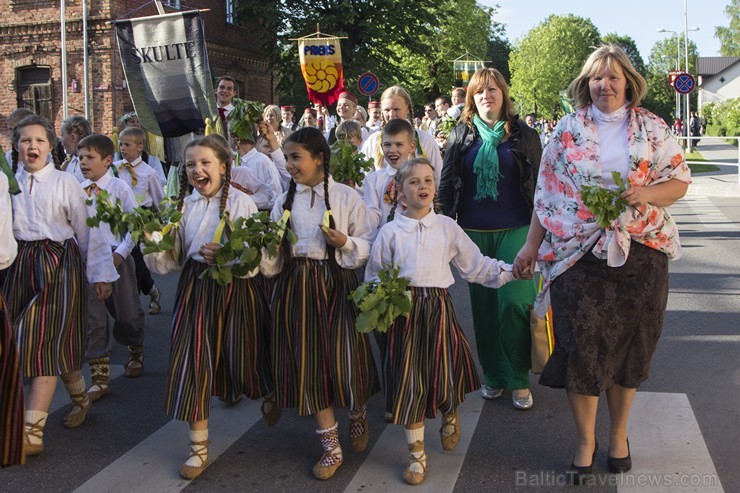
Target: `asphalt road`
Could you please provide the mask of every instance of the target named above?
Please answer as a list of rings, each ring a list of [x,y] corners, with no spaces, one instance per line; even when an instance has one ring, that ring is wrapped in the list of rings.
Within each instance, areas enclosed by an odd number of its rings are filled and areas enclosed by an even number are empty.
[[[299,418],[294,411],[286,410],[277,426],[268,428],[260,418],[259,403],[244,401],[230,408],[215,399],[211,431],[212,448],[219,455],[201,478],[189,483],[177,478],[177,469],[187,453],[186,425],[165,418],[161,408],[169,347],[168,333],[177,274],[156,279],[163,293],[163,313],[148,317],[144,375],[137,379],[115,378],[110,395],[94,404],[86,423],[76,431],[62,428],[63,406],[50,415],[46,428],[45,453],[28,459],[27,465],[0,470],[0,492],[123,491],[171,492],[180,491],[412,491],[400,480],[407,456],[402,431],[384,422],[382,397],[378,394],[369,402],[371,434],[367,452],[357,455],[347,446],[347,413],[338,411],[346,460],[334,478],[322,483],[311,476],[311,467],[321,454],[312,418]],[[630,424],[630,438],[635,466],[632,475],[612,476],[606,470],[608,423],[605,402],[601,402],[597,426],[601,446],[595,467],[598,476],[588,491],[740,491],[740,455],[737,446],[740,441],[740,352],[740,258],[737,254],[740,236],[740,202],[739,198],[691,196],[670,208],[680,225],[684,257],[671,265],[671,292],[662,335],[649,380],[639,390]],[[462,409],[463,442],[454,453],[441,453],[438,436],[439,420],[426,422],[429,469],[426,482],[413,491],[566,491],[561,475],[571,462],[575,442],[572,422],[564,393],[537,385],[537,376],[530,376],[536,405],[528,412],[515,411],[507,394],[498,401],[482,401],[477,393],[469,395]],[[460,281],[451,289],[459,317],[474,347],[467,286]],[[117,345],[111,359],[119,366],[126,360],[126,349]],[[57,406],[65,402],[63,391],[57,391]],[[683,476],[688,484],[685,489],[677,484]],[[629,485],[645,479],[650,485]]]

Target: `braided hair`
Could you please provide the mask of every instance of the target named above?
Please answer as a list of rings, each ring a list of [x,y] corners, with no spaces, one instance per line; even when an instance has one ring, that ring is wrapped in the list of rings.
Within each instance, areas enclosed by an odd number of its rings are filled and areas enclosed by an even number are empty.
[[[184,153],[187,153],[188,149],[198,146],[207,148],[212,150],[219,163],[225,165],[225,174],[222,183],[222,193],[219,211],[219,217],[223,217],[226,208],[231,180],[231,153],[222,136],[214,135],[209,135],[189,142],[184,149]],[[186,165],[181,167],[180,180],[180,194],[178,198],[178,209],[182,210],[185,194],[187,193],[189,184],[187,178]]]
[[[56,168],[60,169],[62,163],[56,149],[58,140],[53,127],[49,121],[43,117],[35,114],[22,119],[13,129],[12,142],[12,149],[11,158],[13,175],[17,172],[19,160],[19,155],[17,149],[20,140],[22,127],[37,125],[43,127],[46,132],[46,136],[50,146],[50,153]]]
[[[331,150],[321,131],[312,127],[307,127],[298,130],[290,135],[286,140],[285,144],[290,143],[299,144],[314,157],[321,157],[324,174],[323,178],[325,207],[327,211],[331,211],[329,196],[329,183],[330,171],[329,166],[331,155]],[[284,255],[286,271],[292,266],[292,255],[291,246],[286,234],[281,244],[281,248]],[[291,211],[297,185],[292,178],[283,206],[283,210]],[[327,243],[327,253],[330,270],[337,273],[339,268],[336,258],[336,248]],[[329,215],[329,227],[335,230],[336,224],[333,215]],[[290,218],[286,227],[290,227]]]

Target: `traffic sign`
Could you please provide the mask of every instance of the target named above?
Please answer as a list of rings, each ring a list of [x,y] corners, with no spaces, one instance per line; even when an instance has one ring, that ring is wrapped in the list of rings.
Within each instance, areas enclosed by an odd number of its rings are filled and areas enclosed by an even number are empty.
[[[371,96],[377,92],[379,88],[379,81],[378,77],[374,74],[370,72],[366,72],[361,75],[358,80],[358,88],[359,92],[365,96]]]
[[[695,81],[692,75],[686,73],[682,73],[676,77],[674,81],[674,88],[678,93],[683,94],[688,94],[694,89],[695,85]]]

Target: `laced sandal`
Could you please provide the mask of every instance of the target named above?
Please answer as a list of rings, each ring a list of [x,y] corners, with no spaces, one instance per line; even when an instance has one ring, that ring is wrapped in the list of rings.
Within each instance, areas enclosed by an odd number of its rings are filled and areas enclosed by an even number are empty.
[[[350,423],[350,428],[349,432],[351,448],[356,452],[360,453],[364,451],[368,443],[369,435],[368,427],[367,410],[365,406],[361,411],[350,411],[349,415]]]
[[[190,442],[190,452],[188,457],[184,463],[180,466],[179,473],[183,479],[192,480],[198,478],[210,463],[208,459],[208,444],[211,443],[207,440],[200,442]],[[196,466],[188,465],[189,459],[196,457],[200,460],[200,465]]]
[[[427,468],[426,463],[427,456],[424,452],[424,442],[417,441],[414,443],[408,445],[409,451],[410,463],[404,471],[403,474],[403,478],[406,483],[412,485],[418,485],[424,481]],[[414,464],[418,464],[422,467],[422,472],[418,472],[411,469]],[[418,458],[412,454],[422,452],[422,456]]]
[[[110,361],[108,357],[103,358],[93,359],[88,362],[89,364],[91,374],[92,382],[91,386],[87,389],[87,393],[91,400],[93,402],[110,393]]]
[[[441,442],[443,450],[448,451],[454,450],[458,444],[461,436],[457,411],[447,414],[443,414],[442,419],[442,425],[440,428],[440,432]],[[449,426],[454,428],[451,433],[445,433],[445,428]]]
[[[326,480],[332,477],[343,462],[343,458],[340,447],[336,447],[336,448],[324,453],[318,462],[313,466],[313,474],[315,478],[322,480]]]
[[[124,366],[125,375],[129,378],[137,378],[143,373],[143,353],[144,345],[140,344],[135,346],[128,346],[129,354],[129,358]]]
[[[261,411],[263,418],[268,426],[274,426],[279,420],[281,416],[282,412],[282,408],[276,404],[274,393],[262,399],[264,400],[261,405]],[[270,405],[269,410],[265,409]]]
[[[35,456],[41,454],[44,448],[43,441],[43,427],[39,424],[44,420],[40,420],[35,423],[27,422],[26,421],[24,429],[24,451],[26,456]],[[31,437],[38,439],[39,443],[34,443],[31,441]]]
[[[70,398],[72,399],[72,404],[68,410],[63,420],[63,426],[70,429],[73,429],[78,427],[84,423],[92,403],[92,401],[86,392],[83,392],[79,394],[70,394]]]
[[[321,444],[324,452],[320,459],[313,467],[313,474],[317,479],[326,480],[332,477],[343,462],[342,450],[339,441],[338,425],[336,423],[326,431],[322,430],[316,432],[320,435]]]

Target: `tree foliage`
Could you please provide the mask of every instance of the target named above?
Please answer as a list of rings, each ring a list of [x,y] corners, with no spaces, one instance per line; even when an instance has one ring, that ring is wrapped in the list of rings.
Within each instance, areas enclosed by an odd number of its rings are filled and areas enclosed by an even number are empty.
[[[600,41],[600,33],[591,20],[570,14],[566,16],[551,15],[514,44],[509,61],[509,67],[511,74],[511,96],[517,100],[518,110],[522,113],[537,112],[548,117],[560,108],[559,95],[579,73],[586,59]]]
[[[675,70],[678,53],[676,36],[660,40],[654,44],[649,57],[648,70],[645,76],[648,84],[648,93],[642,105],[660,116],[668,122],[672,122],[675,111],[676,94],[674,90],[669,84],[668,75],[671,70]],[[696,74],[696,59],[698,55],[697,45],[689,39],[688,49],[689,57],[689,73]],[[681,61],[681,70],[685,70],[685,49],[683,32],[677,43],[680,47]],[[691,107],[696,111],[696,96],[692,95]]]
[[[273,69],[279,74],[278,93],[282,103],[303,104],[306,100],[306,93],[300,69],[296,44],[289,39],[315,33],[318,23],[322,32],[348,37],[341,41],[345,81],[345,86],[354,92],[359,74],[370,70],[379,77],[382,89],[397,83],[409,89],[417,107],[441,94],[449,93],[454,81],[451,60],[468,51],[484,58],[494,45],[499,64],[508,53],[502,25],[492,21],[496,9],[478,5],[475,0],[416,0],[412,2],[400,2],[393,0],[379,0],[367,1],[347,0],[300,2],[288,0],[277,0],[272,2],[239,2],[238,15],[264,27],[267,32],[277,33],[276,38],[264,40],[264,46],[271,55]]]
[[[729,26],[719,26],[715,27],[715,37],[720,40],[721,45],[720,52],[722,56],[740,56],[740,0],[732,0],[731,4],[727,5],[724,11],[727,16],[730,20]]]
[[[625,35],[619,35],[615,33],[609,33],[602,37],[602,43],[607,44],[614,44],[620,47],[625,51],[634,67],[641,75],[645,76],[647,68],[634,39],[632,37]]]

